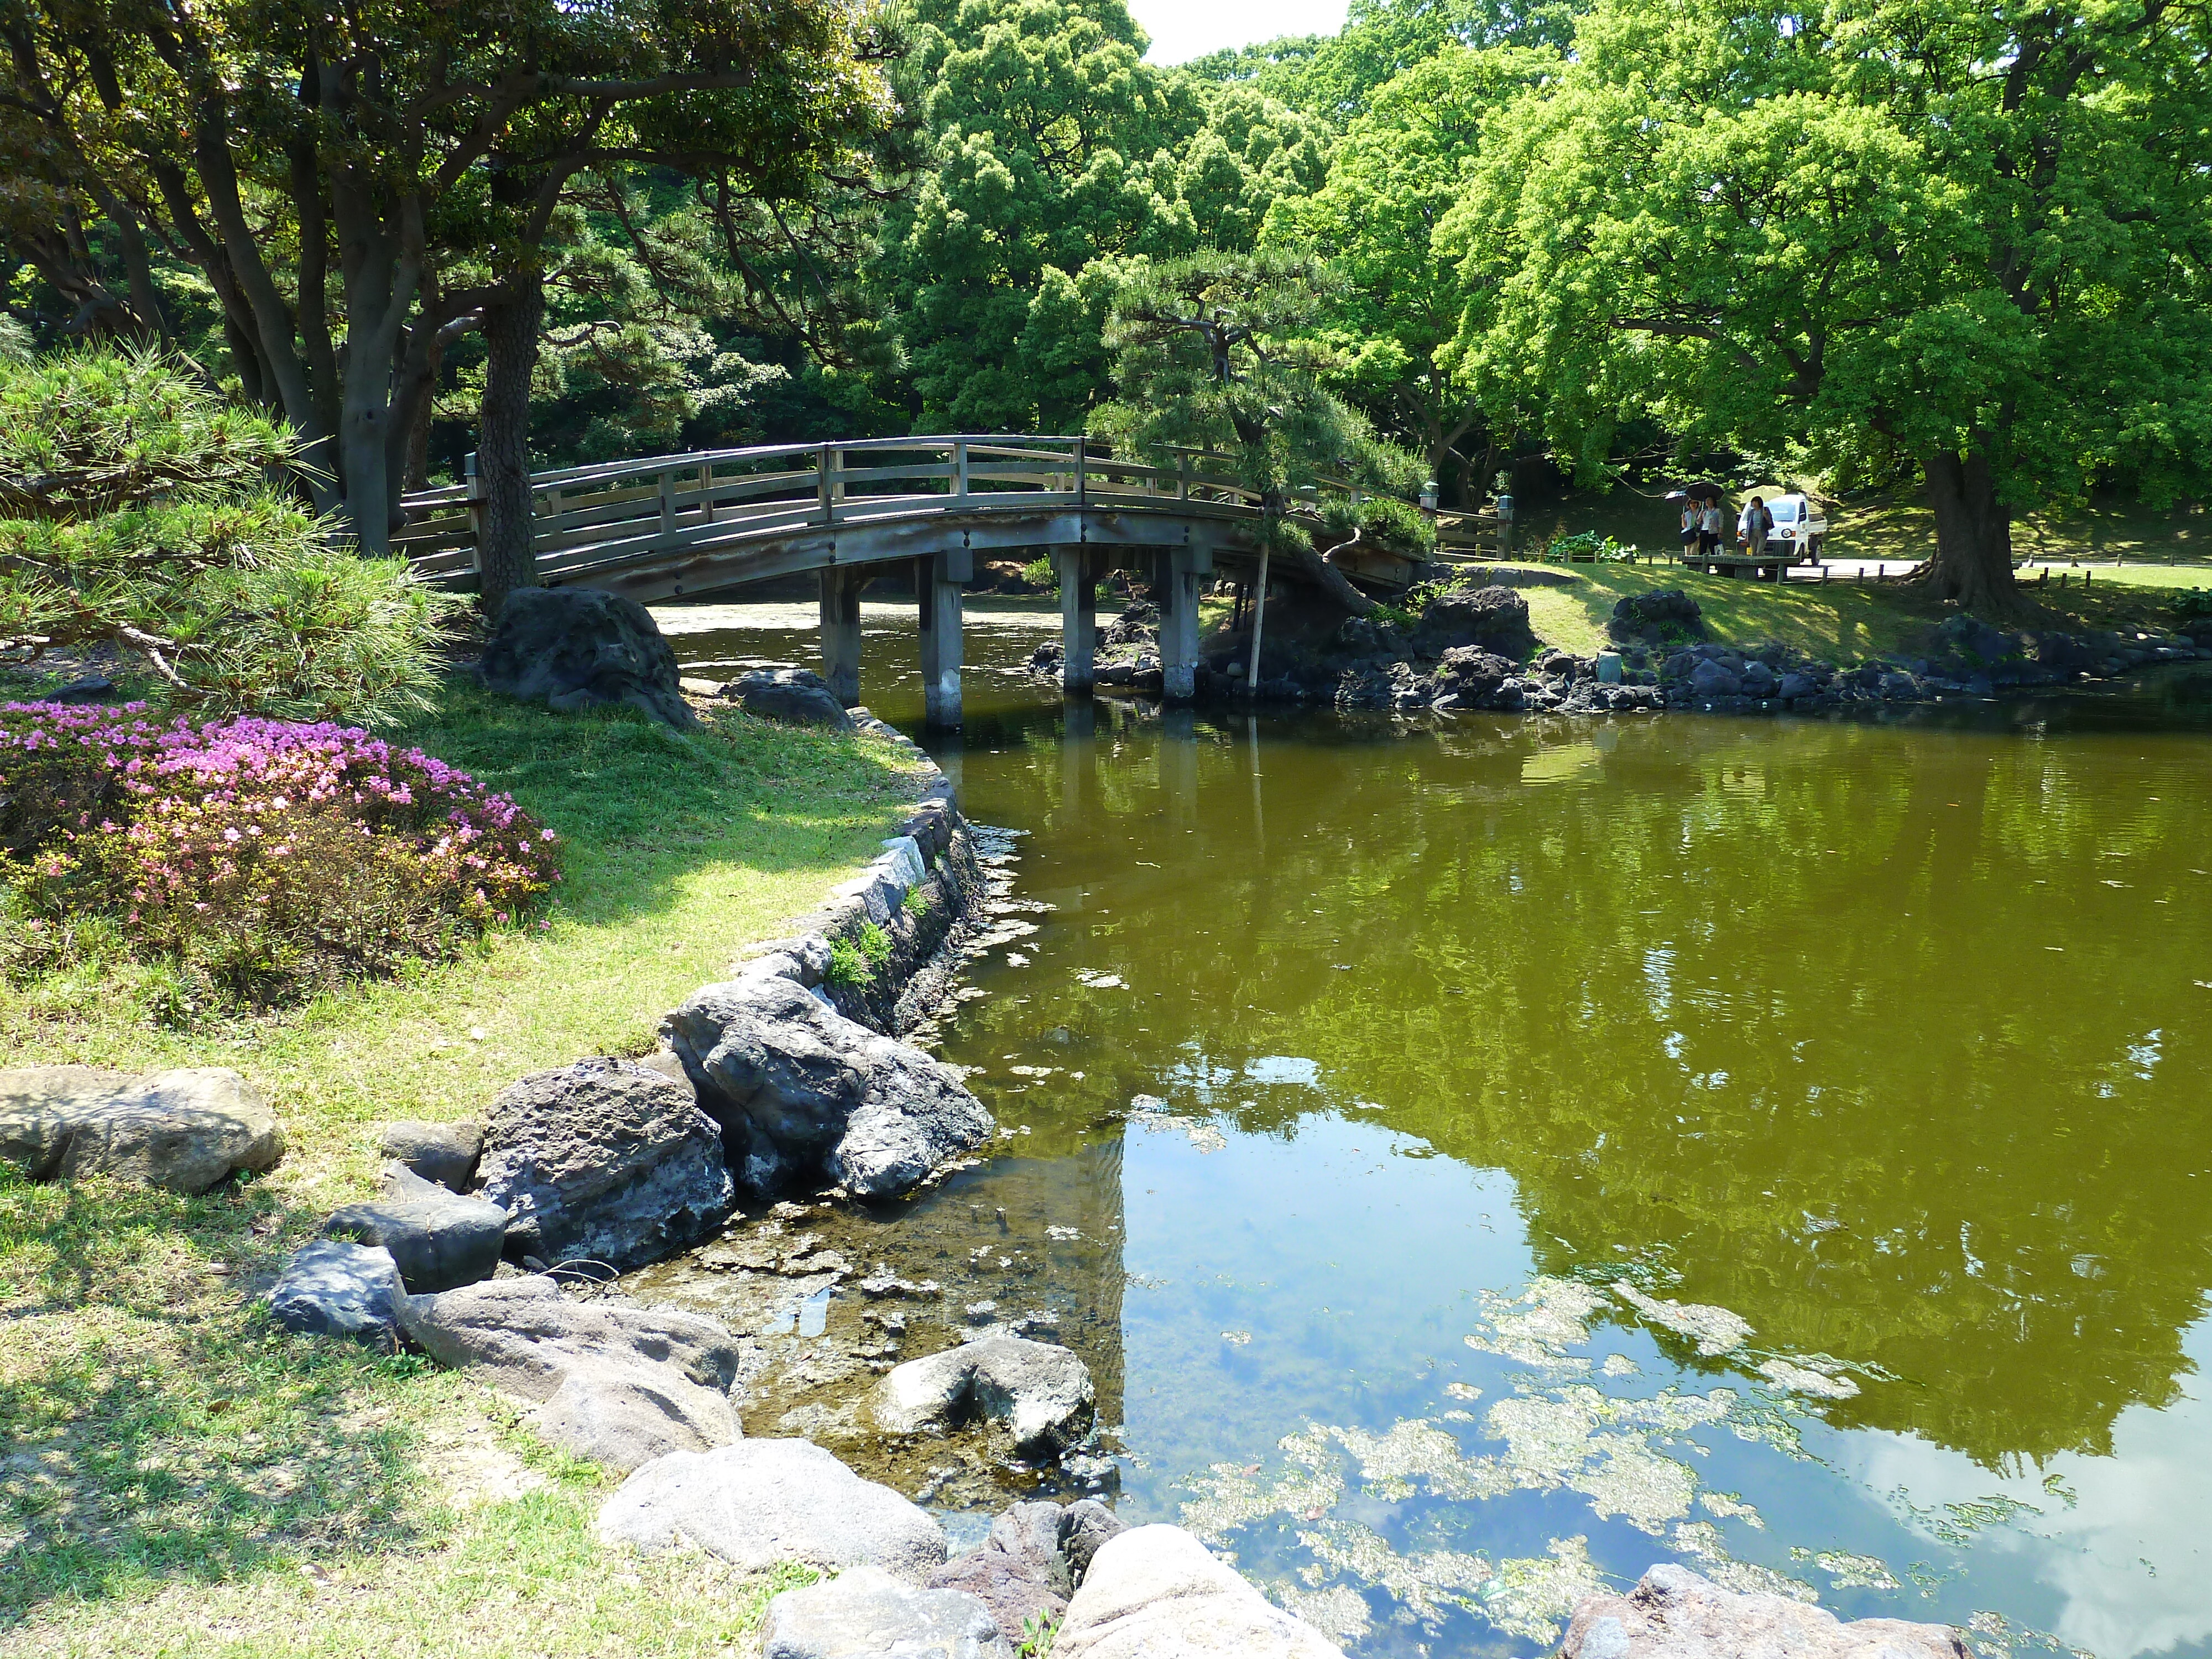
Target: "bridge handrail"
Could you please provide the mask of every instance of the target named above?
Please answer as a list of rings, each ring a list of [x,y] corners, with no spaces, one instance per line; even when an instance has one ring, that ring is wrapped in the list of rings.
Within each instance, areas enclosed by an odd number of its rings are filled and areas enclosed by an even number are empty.
[[[550,470],[532,474],[532,542],[541,558],[567,559],[600,545],[613,557],[630,557],[655,544],[670,551],[817,526],[830,527],[894,514],[1061,506],[1200,511],[1205,516],[1249,517],[1259,512],[1261,495],[1236,479],[1230,456],[1176,446],[1172,465],[1115,455],[1100,441],[1079,434],[949,434],[724,447]],[[473,568],[484,495],[472,459],[465,483],[408,493],[400,499],[406,522],[394,540],[428,574]],[[1317,512],[1324,495],[1359,494],[1348,481],[1329,478],[1292,495],[1297,507]]]

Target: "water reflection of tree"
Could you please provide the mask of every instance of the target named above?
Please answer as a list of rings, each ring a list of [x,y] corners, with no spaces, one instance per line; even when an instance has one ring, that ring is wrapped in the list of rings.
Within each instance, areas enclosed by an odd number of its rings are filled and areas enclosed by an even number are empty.
[[[1315,1057],[1340,1097],[1378,1101],[1389,1126],[1515,1176],[1547,1271],[1663,1270],[1671,1295],[1737,1310],[1768,1348],[1875,1363],[1901,1378],[1825,1409],[1836,1421],[1917,1431],[1991,1465],[2106,1449],[2123,1407],[2171,1401],[2212,1267],[2199,1163],[2212,1124],[2200,990],[2172,965],[2206,928],[2198,887],[2168,890],[2158,854],[2185,843],[2202,787],[2145,786],[2139,757],[2168,741],[2130,737],[2042,743],[1984,734],[1672,721],[1615,729],[1462,725],[1451,736],[1332,754],[1322,744],[1265,750],[1265,854],[1241,734],[1200,724],[1188,836],[1176,766],[1100,763],[1086,836],[1123,853],[1172,828],[1202,860],[1203,883],[1133,868],[1118,880],[1119,950],[1140,964],[1146,988],[1197,1009],[1200,1043],[1225,1060],[1273,1052]],[[1252,1128],[1286,1127],[1305,1100],[1276,1091],[1253,1109]]]

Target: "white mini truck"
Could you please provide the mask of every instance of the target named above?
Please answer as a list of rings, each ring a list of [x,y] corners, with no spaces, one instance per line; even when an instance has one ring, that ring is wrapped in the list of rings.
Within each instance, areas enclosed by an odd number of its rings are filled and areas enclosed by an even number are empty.
[[[1769,544],[1795,555],[1791,563],[1820,563],[1829,525],[1820,506],[1800,492],[1773,495],[1753,491],[1764,499],[1774,520]],[[1744,503],[1747,512],[1751,494],[1745,495]],[[1740,514],[1739,536],[1742,520]]]

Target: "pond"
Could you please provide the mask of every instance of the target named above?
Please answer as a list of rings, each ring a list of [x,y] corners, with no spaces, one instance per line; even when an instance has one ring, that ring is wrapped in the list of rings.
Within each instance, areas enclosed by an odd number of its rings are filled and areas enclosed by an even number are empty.
[[[2198,1368],[2212,1353],[2212,677],[2148,679],[2134,696],[1936,707],[1891,721],[1470,718],[1392,723],[1067,703],[1012,672],[1054,619],[1015,611],[970,627],[965,732],[932,741],[974,820],[1011,830],[1012,911],[940,1037],[1008,1133],[994,1157],[872,1228],[858,1247],[906,1272],[937,1264],[946,1298],[1054,1325],[1094,1369],[1121,1515],[1187,1524],[1360,1656],[1541,1651],[1583,1590],[1676,1559],[1726,1583],[1814,1596],[1840,1613],[1953,1620],[1987,1650],[2212,1654],[2212,1411]],[[795,606],[663,611],[686,661],[816,660]],[[879,714],[919,730],[912,612],[871,606],[863,691]],[[800,1320],[860,1316],[816,1291]]]

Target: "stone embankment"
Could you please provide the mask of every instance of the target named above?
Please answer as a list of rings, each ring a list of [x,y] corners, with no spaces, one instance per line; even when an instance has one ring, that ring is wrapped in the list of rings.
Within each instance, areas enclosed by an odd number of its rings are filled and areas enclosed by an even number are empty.
[[[2123,635],[2002,630],[1962,616],[1936,627],[1925,653],[1838,663],[1773,643],[1735,645],[1711,640],[1698,602],[1678,588],[1621,598],[1607,622],[1613,648],[1589,655],[1538,649],[1518,587],[1568,580],[1563,573],[1500,569],[1467,574],[1431,593],[1415,617],[1351,617],[1320,637],[1268,638],[1250,695],[1260,701],[1403,713],[1479,710],[1577,714],[1645,712],[1778,713],[1870,708],[2116,680],[2148,665],[2212,659],[2212,618],[2190,623],[2193,633]],[[1140,602],[1100,631],[1097,679],[1102,688],[1156,695],[1161,688],[1156,608]],[[1248,635],[1220,635],[1203,645],[1194,684],[1200,698],[1243,696]],[[1057,678],[1061,647],[1042,646],[1029,665],[1038,678]]]

